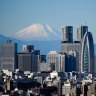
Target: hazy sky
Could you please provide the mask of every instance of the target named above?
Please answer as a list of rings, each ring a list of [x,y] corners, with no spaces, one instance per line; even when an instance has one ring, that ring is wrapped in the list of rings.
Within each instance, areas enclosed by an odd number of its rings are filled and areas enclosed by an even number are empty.
[[[76,39],[76,27],[79,25],[85,25],[85,21],[87,26],[88,24],[89,28],[89,32],[90,30],[94,36],[94,40],[96,44],[96,41],[96,21],[96,0],[0,0],[0,34],[6,35],[10,35],[15,33],[32,24],[35,23],[49,24],[56,29],[56,30],[61,31],[61,26],[66,25],[72,25],[74,28],[74,35]]]

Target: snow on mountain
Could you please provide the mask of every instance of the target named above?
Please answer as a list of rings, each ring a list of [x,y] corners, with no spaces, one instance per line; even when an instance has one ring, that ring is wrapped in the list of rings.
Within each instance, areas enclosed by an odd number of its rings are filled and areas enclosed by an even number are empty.
[[[61,38],[60,32],[58,32],[53,28],[51,27],[47,24],[32,24],[32,25],[18,32],[11,37],[13,37],[17,39],[30,41],[31,40],[42,40],[40,41],[45,40],[47,41],[52,40],[60,40]]]

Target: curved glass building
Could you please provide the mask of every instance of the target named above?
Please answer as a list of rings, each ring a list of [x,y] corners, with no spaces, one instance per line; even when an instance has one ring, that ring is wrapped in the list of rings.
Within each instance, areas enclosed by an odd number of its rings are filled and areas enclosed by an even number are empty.
[[[94,48],[93,37],[91,33],[92,32],[86,32],[83,39],[82,44],[81,58],[81,72],[87,71],[85,72],[90,72],[94,73]]]

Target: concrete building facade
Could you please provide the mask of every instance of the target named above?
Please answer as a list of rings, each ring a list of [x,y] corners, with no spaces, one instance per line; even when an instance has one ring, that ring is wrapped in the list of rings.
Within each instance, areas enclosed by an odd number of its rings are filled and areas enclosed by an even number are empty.
[[[13,71],[17,68],[17,64],[16,59],[17,61],[17,44],[12,42],[13,41],[9,40],[8,41],[4,43],[0,43],[0,70],[3,69],[1,70],[6,70]]]

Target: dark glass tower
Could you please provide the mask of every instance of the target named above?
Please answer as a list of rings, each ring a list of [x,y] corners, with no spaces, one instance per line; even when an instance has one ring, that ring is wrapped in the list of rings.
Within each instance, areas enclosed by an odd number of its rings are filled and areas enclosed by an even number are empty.
[[[82,46],[81,59],[81,72],[87,71],[85,72],[90,72],[94,73],[95,69],[94,68],[94,46],[92,34],[90,32],[86,32],[83,39]]]
[[[78,27],[77,28],[77,41],[83,42],[82,41],[85,33],[88,32],[88,26],[80,26]]]
[[[38,70],[37,57],[38,56],[32,53],[28,52],[25,53],[25,52],[21,53],[18,53],[18,69],[22,71],[24,71],[37,72]]]
[[[62,28],[62,43],[72,43],[73,41],[73,27],[71,26],[65,26],[63,27]]]

